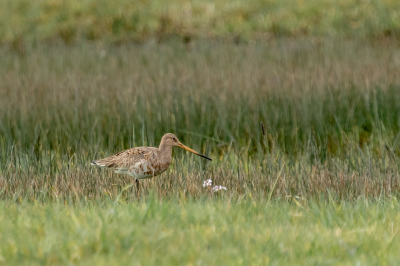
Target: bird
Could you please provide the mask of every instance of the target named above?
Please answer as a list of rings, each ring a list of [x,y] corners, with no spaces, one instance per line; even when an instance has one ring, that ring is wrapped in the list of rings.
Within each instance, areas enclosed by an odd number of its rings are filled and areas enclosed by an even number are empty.
[[[195,151],[181,143],[175,135],[171,133],[167,133],[162,137],[159,148],[153,147],[136,147],[122,151],[112,156],[97,160],[91,162],[91,165],[103,168],[113,169],[118,174],[125,174],[135,178],[137,190],[139,192],[139,179],[145,179],[152,178],[166,171],[171,163],[172,155],[172,147],[179,147],[206,159],[212,161],[212,159]]]

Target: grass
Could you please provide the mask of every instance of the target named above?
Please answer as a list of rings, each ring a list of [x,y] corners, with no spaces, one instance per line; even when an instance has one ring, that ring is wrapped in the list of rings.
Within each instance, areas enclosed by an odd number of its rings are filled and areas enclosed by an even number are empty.
[[[73,206],[59,204],[42,204],[2,202],[0,208],[0,264],[9,265],[63,265],[67,264],[82,265],[108,265],[112,264],[149,265],[290,265],[396,265],[400,258],[399,251],[400,245],[399,232],[400,206],[396,200],[382,202],[358,201],[354,203],[332,203],[319,204],[312,202],[301,204],[254,202],[247,200],[239,202],[222,199],[212,202],[203,200],[182,202],[174,201],[160,202],[152,196],[149,201],[132,204],[120,203],[116,205],[108,204],[101,206],[83,203]]]
[[[400,188],[400,53],[397,38],[398,24],[397,1],[346,2],[294,1],[235,2],[229,5],[223,2],[191,2],[166,4],[156,1],[134,6],[121,0],[118,6],[104,1],[44,1],[26,2],[5,0],[0,5],[0,31],[0,75],[0,265],[47,264],[100,265],[104,264],[265,265],[395,265],[399,259],[398,221]],[[140,182],[141,192],[137,198],[132,179],[89,166],[90,161],[136,146],[157,146],[163,133],[174,132],[184,144],[212,158],[212,163],[175,149],[171,167],[162,176]],[[212,193],[202,187],[203,181],[210,178],[217,185],[227,186],[227,191]],[[260,121],[265,125],[265,134],[261,131]]]
[[[1,198],[55,199],[73,200],[90,196],[105,199],[104,191],[115,196],[133,181],[129,178],[92,168],[88,163],[93,159],[107,156],[131,147],[145,145],[156,146],[164,133],[175,132],[182,142],[215,159],[210,163],[176,150],[175,159],[169,171],[161,177],[142,182],[144,189],[155,188],[160,198],[181,194],[185,196],[198,196],[203,193],[201,187],[203,180],[210,178],[217,184],[227,186],[234,197],[238,198],[248,193],[260,199],[272,193],[272,198],[286,198],[301,194],[305,197],[317,199],[329,194],[336,199],[355,200],[362,196],[377,198],[398,195],[399,191],[400,112],[398,46],[389,43],[383,48],[357,41],[331,41],[281,39],[258,45],[226,45],[220,42],[196,42],[190,49],[179,42],[158,45],[100,46],[85,44],[75,47],[53,46],[41,46],[24,55],[17,55],[4,48],[1,52],[0,142],[1,146]],[[267,133],[263,136],[259,122],[264,121]],[[130,198],[133,191],[124,191],[123,197]]]
[[[154,39],[160,41],[174,35],[182,36],[185,42],[189,42],[193,38],[220,38],[246,42],[273,38],[277,36],[302,36],[374,38],[399,37],[400,21],[400,3],[395,0],[335,0],[309,0],[303,1],[285,0],[275,1],[271,0],[247,1],[242,0],[230,1],[226,0],[212,1],[162,1],[158,0],[133,2],[126,0],[109,1],[45,0],[32,1],[22,0],[2,0],[0,4],[0,42],[21,50],[24,45],[33,43],[62,41],[70,45],[83,40],[113,42],[111,43],[144,42]]]

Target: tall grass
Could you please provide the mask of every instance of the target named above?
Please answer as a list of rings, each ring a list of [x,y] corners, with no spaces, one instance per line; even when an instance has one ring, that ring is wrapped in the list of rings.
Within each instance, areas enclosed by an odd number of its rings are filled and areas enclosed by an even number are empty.
[[[145,189],[154,188],[160,197],[177,196],[199,196],[204,194],[201,181],[211,177],[218,184],[228,186],[230,197],[237,198],[250,194],[257,198],[273,197],[290,200],[294,196],[353,200],[362,197],[396,196],[399,192],[400,119],[399,68],[399,49],[395,44],[383,43],[378,46],[353,40],[276,39],[262,44],[248,45],[227,45],[222,42],[194,42],[189,46],[173,40],[163,44],[110,46],[102,44],[83,44],[72,47],[39,45],[23,54],[17,54],[6,48],[0,50],[1,61],[0,68],[0,198],[14,198],[74,200],[116,197],[124,187],[131,183],[132,179],[88,167],[89,162],[127,148],[144,145],[157,146],[162,135],[168,132],[176,133],[183,143],[214,158],[211,164],[177,150],[174,161],[167,174],[141,183]],[[133,197],[132,190],[123,191],[123,198],[129,200]],[[260,121],[266,125],[266,135],[261,134]]]

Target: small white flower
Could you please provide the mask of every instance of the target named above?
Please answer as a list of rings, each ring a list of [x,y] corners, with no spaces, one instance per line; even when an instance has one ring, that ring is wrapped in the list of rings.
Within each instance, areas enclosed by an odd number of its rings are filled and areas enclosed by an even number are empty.
[[[216,192],[220,190],[227,190],[227,188],[222,186],[216,186],[212,188],[212,192]]]
[[[212,186],[212,180],[210,179],[207,180],[203,182],[203,187],[208,187]]]

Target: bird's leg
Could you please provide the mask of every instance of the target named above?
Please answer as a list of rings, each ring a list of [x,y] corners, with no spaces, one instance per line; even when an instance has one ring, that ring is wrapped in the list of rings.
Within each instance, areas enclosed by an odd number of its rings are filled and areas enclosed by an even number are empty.
[[[139,180],[137,179],[135,180],[136,184],[136,190],[138,197],[139,195]]]

